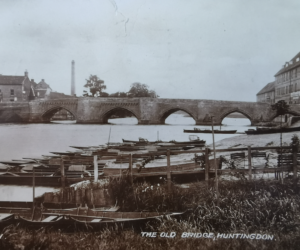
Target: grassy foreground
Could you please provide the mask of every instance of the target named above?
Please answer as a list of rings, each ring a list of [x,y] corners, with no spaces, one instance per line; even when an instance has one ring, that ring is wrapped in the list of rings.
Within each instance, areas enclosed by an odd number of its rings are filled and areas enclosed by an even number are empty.
[[[141,232],[134,230],[123,231],[118,229],[99,232],[65,234],[58,232],[47,231],[43,229],[32,231],[16,226],[9,226],[1,232],[0,249],[105,249],[223,249],[300,249],[300,184],[287,180],[282,184],[276,181],[266,181],[260,180],[254,181],[220,182],[219,187],[220,192],[219,207],[212,183],[196,183],[185,189],[176,186],[172,186],[172,192],[168,193],[166,184],[151,185],[147,183],[137,183],[131,186],[129,178],[122,179],[112,179],[107,187],[112,195],[117,201],[122,211],[183,211],[187,209],[192,210],[178,221],[167,218],[160,220],[148,225],[148,232],[157,232],[156,237],[142,237]],[[254,239],[238,237],[230,238],[230,234],[240,234],[271,235],[273,239]],[[172,231],[176,236],[167,238],[162,236],[170,236]],[[214,234],[214,237],[208,238],[209,233]],[[218,233],[224,236],[217,238]]]

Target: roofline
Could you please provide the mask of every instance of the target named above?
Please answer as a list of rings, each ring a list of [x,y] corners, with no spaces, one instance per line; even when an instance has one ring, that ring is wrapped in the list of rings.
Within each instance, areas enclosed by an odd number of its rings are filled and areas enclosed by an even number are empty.
[[[271,92],[275,92],[275,89],[273,90],[260,93],[257,93],[256,96],[259,95]]]
[[[284,69],[282,69],[275,74],[274,77],[275,77],[281,74],[293,69],[300,66],[300,64],[296,64],[298,65],[295,65],[291,67],[284,67],[287,69],[282,70]]]
[[[265,85],[256,95],[267,93],[273,91],[275,92],[276,86],[275,88],[276,81],[272,81],[274,82],[271,82]],[[269,85],[272,84],[273,86],[272,87],[274,88],[267,90],[269,91],[266,90],[262,92],[261,91]]]

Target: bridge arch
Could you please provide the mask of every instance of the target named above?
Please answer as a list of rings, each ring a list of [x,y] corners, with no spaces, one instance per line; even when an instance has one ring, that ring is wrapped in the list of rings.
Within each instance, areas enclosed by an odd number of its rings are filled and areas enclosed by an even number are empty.
[[[105,112],[102,116],[102,122],[106,124],[108,123],[108,119],[118,111],[124,110],[130,112],[138,121],[139,124],[140,120],[139,114],[138,116],[136,113],[136,112],[130,109],[123,107],[114,107],[106,111]]]
[[[178,111],[183,111],[190,115],[194,120],[196,124],[197,118],[196,120],[196,115],[195,115],[191,112],[183,108],[179,107],[174,107],[176,108],[170,108],[166,110],[165,110],[160,114],[159,119],[159,124],[165,124],[165,121],[168,117],[169,116],[174,113]]]
[[[236,108],[234,109],[232,109],[225,112],[220,115],[219,120],[220,118],[220,123],[222,123],[223,119],[229,115],[229,114],[234,113],[239,113],[243,115],[249,119],[252,125],[253,123],[253,118],[248,113],[243,110]]]
[[[51,118],[55,115],[54,114],[61,110],[65,110],[69,112],[71,114],[72,114],[76,121],[77,119],[77,117],[75,113],[68,108],[61,106],[55,106],[53,107],[52,107],[44,112],[41,116],[43,122],[50,122]]]

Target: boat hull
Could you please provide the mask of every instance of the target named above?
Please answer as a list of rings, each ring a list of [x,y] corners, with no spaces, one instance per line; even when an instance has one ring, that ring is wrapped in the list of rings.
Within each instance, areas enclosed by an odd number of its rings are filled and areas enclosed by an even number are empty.
[[[211,134],[212,132],[212,130],[199,130],[201,129],[197,130],[198,129],[194,130],[185,130],[184,128],[184,133],[207,133]],[[234,134],[238,131],[236,130],[214,130],[214,133],[217,134]]]
[[[31,220],[28,215],[25,217],[18,214],[1,214],[6,218],[2,220],[0,218],[0,228],[1,230],[6,227],[13,224],[14,225],[18,224],[20,227],[24,227],[28,229],[34,229],[45,228],[63,231],[65,232],[98,230],[110,228],[119,229],[131,228],[140,229],[145,228],[147,222],[168,217],[177,218],[183,215],[186,212],[174,213],[150,212],[151,213],[143,212],[95,212],[91,214],[88,210],[82,215],[78,215],[76,211],[72,212],[67,210],[59,210],[55,213],[43,213],[41,218],[38,220]]]
[[[294,128],[285,128],[279,129],[281,128],[277,129],[278,128],[270,129],[253,130],[251,130],[246,131],[244,132],[248,135],[265,134],[280,133],[292,132],[299,131],[300,131],[300,127],[296,127]]]

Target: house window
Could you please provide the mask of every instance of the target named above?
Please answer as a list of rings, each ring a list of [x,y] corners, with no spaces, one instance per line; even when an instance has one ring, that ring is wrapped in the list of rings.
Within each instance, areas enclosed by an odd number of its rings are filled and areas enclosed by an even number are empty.
[[[297,90],[297,83],[295,83],[295,93]]]
[[[10,91],[10,95],[13,96],[14,96],[14,89],[11,89]]]

